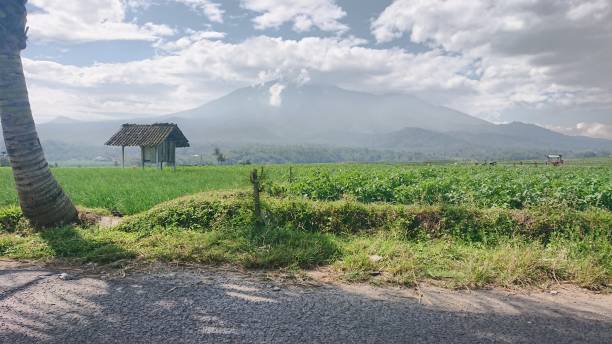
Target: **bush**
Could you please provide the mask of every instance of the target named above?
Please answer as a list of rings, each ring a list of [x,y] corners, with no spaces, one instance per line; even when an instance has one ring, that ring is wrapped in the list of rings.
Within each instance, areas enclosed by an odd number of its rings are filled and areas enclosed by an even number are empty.
[[[612,241],[612,213],[601,210],[580,211],[564,208],[544,207],[518,210],[497,208],[487,209],[446,205],[442,206],[412,206],[381,204],[366,204],[348,200],[329,202],[312,201],[299,198],[284,198],[262,197],[263,220],[268,228],[292,227],[303,231],[340,234],[385,231],[394,232],[408,239],[424,238],[428,239],[449,236],[472,242],[495,243],[501,237],[505,238],[519,236],[547,243],[553,234],[556,236],[578,238],[594,234]],[[254,226],[250,196],[245,193],[226,193],[222,194],[206,194],[184,198],[163,204],[143,213],[127,218],[119,229],[125,231],[148,231],[159,229],[180,228],[199,231],[220,230],[237,226]]]
[[[16,207],[8,207],[6,208],[0,208],[0,232],[13,232],[16,230],[19,223],[23,217],[20,208]]]

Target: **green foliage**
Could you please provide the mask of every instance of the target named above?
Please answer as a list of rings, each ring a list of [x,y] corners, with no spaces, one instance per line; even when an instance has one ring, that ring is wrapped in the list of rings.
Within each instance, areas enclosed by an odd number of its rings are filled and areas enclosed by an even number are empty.
[[[333,170],[317,170],[300,174],[294,184],[280,183],[270,185],[268,189],[271,194],[300,196],[315,200],[337,200],[347,196],[352,197],[362,202],[381,202],[430,205],[435,204],[464,205],[468,204],[480,208],[500,208],[519,209],[547,204],[554,205],[563,205],[573,209],[582,210],[593,208],[612,210],[612,174],[609,167],[541,168],[525,167],[514,168],[506,167],[459,166],[433,167],[394,167],[364,168],[356,166]]]
[[[52,172],[73,201],[78,205],[93,208],[102,208],[118,212],[122,214],[132,214],[146,210],[156,205],[179,197],[204,191],[248,187],[248,167],[236,166],[221,167],[210,166],[194,168],[179,168],[176,173],[169,169],[162,171],[151,169],[142,170],[137,168],[120,169],[116,168],[53,168]],[[0,207],[18,204],[14,183],[10,169],[0,167]]]
[[[493,285],[508,287],[546,284],[561,281],[570,281],[584,287],[595,288],[605,287],[610,281],[610,262],[595,262],[589,252],[579,255],[571,253],[566,243],[555,242],[553,246],[516,239],[509,239],[492,246],[475,245],[459,240],[452,239],[423,241],[411,241],[399,240],[384,233],[373,236],[363,236],[356,238],[346,238],[342,245],[343,255],[332,264],[348,281],[364,281],[371,280],[371,272],[380,273],[377,281],[413,285],[424,279],[434,280],[446,286],[478,288]],[[380,256],[381,260],[372,260],[370,256]]]
[[[146,232],[160,229],[179,228],[193,230],[205,230],[221,228],[228,226],[248,225],[252,220],[252,207],[247,193],[211,193],[182,198],[161,204],[146,212],[129,217],[117,228],[130,232]]]
[[[516,286],[543,284],[556,280],[570,282],[590,288],[604,288],[612,275],[612,212],[598,209],[579,211],[570,209],[546,208],[516,210],[508,209],[483,209],[454,206],[411,206],[380,204],[367,204],[346,200],[330,202],[311,201],[300,198],[283,198],[263,197],[262,202],[265,226],[255,226],[250,195],[246,192],[200,194],[164,203],[146,212],[128,217],[119,226],[109,229],[66,227],[25,236],[8,233],[0,235],[0,256],[15,258],[55,258],[82,261],[110,262],[120,259],[136,257],[143,260],[192,262],[212,264],[230,263],[253,268],[308,268],[330,264],[346,280],[369,280],[410,285],[426,279],[452,287],[481,287],[489,285]],[[382,259],[372,260],[375,255]]]
[[[347,200],[331,202],[311,201],[299,198],[285,198],[263,197],[262,204],[264,221],[267,228],[295,228],[303,231],[342,234],[384,232],[393,232],[405,239],[425,239],[452,237],[468,242],[495,244],[502,238],[520,237],[546,243],[553,237],[580,240],[589,235],[596,235],[612,242],[612,213],[602,210],[578,211],[567,208],[545,208],[514,210],[510,209],[483,209],[455,206],[411,206],[380,204],[366,204]],[[128,218],[117,228],[127,232],[142,232],[180,228],[197,231],[219,230],[229,227],[254,226],[253,207],[248,193],[215,193],[183,198],[157,206],[149,211]]]
[[[266,192],[276,196],[291,195],[316,200],[338,200],[344,198],[352,198],[364,203],[383,202],[399,204],[442,205],[468,205],[481,208],[500,208],[519,209],[539,206],[543,204],[561,205],[580,210],[591,208],[612,209],[612,180],[611,165],[589,166],[581,161],[581,165],[554,168],[550,167],[504,166],[493,167],[456,165],[425,166],[421,165],[348,164],[299,165],[293,167],[293,182],[289,184],[289,166],[283,165],[266,166]],[[206,166],[202,167],[183,167],[174,172],[170,170],[160,171],[155,170],[100,168],[54,168],[53,172],[59,182],[77,205],[117,211],[123,214],[134,214],[175,198],[204,191],[249,188],[248,174],[251,169],[247,166]],[[8,168],[0,168],[0,207],[18,204],[14,183]]]
[[[0,208],[0,232],[12,232],[16,230],[19,223],[23,218],[21,210],[17,207],[7,207],[5,208]]]
[[[332,164],[294,167],[290,183],[288,166],[265,166],[265,193],[262,197],[263,226],[255,226],[248,173],[253,167],[243,166],[181,168],[176,172],[133,169],[80,169],[59,168],[52,170],[76,203],[106,213],[112,210],[134,215],[126,217],[121,225],[110,229],[67,227],[40,233],[30,231],[21,218],[9,169],[0,169],[0,257],[42,259],[49,258],[82,261],[110,262],[125,258],[206,263],[228,263],[257,268],[311,267],[330,264],[344,279],[410,284],[429,279],[446,286],[463,287],[540,285],[558,280],[593,288],[606,288],[612,275],[612,176],[609,166],[515,167]],[[210,192],[173,199],[205,190],[235,190]]]

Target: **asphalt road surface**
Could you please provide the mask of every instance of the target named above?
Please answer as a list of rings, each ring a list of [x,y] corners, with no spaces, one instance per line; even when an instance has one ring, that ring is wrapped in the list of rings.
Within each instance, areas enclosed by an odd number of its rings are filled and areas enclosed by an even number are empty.
[[[0,343],[271,343],[612,343],[612,297],[561,285],[553,292],[535,292],[498,290],[476,291],[452,291],[431,287],[422,287],[418,290],[401,288],[380,288],[364,285],[347,285],[312,281],[309,285],[265,279],[262,273],[249,273],[211,268],[183,270],[169,268],[146,272],[136,272],[111,276],[83,271],[72,271],[60,278],[60,269],[0,260]]]

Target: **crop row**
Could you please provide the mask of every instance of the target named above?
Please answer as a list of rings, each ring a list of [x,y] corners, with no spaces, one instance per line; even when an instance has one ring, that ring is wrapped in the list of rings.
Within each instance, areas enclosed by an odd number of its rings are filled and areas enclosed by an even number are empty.
[[[437,167],[411,168],[398,167],[393,169],[374,169],[364,170],[348,168],[333,171],[320,169],[311,171],[295,176],[291,183],[283,183],[273,182],[268,184],[268,191],[274,195],[293,195],[315,200],[336,200],[348,197],[363,202],[383,202],[403,204],[439,204],[470,205],[487,208],[493,207],[516,209],[541,205],[562,205],[579,210],[594,208],[612,210],[612,174],[608,168],[584,168],[564,169],[560,168],[456,167],[441,168]]]

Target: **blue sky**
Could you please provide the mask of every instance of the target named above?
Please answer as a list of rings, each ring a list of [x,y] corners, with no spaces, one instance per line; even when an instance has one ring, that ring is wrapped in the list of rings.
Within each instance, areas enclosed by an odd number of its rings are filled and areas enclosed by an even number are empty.
[[[44,121],[60,116],[84,120],[94,120],[170,113],[198,106],[238,88],[275,80],[291,83],[324,83],[371,93],[406,93],[495,122],[522,121],[536,123],[566,133],[612,138],[612,8],[611,0],[550,1],[526,0],[498,1],[484,0],[175,0],[29,0],[30,43],[23,55],[36,121]]]

